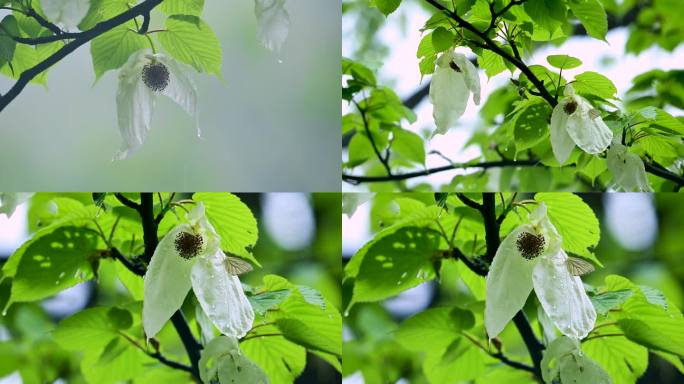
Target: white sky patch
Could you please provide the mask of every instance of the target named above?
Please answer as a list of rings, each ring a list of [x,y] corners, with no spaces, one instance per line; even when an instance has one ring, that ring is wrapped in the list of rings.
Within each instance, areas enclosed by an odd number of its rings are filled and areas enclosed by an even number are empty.
[[[606,222],[607,227],[618,242],[621,245],[626,249],[632,251],[637,251],[644,250],[652,246],[656,240],[658,232],[658,222],[653,202],[653,195],[646,193],[611,193],[604,195],[604,199]]]
[[[28,239],[28,233],[27,214],[28,208],[26,202],[17,207],[14,213],[9,220],[5,214],[0,215],[0,257],[9,257],[22,243]]]
[[[540,64],[552,69],[546,61],[546,56],[554,54],[566,54],[579,58],[583,63],[581,67],[562,72],[567,81],[585,71],[599,72],[613,81],[618,90],[618,97],[623,97],[635,76],[655,68],[666,70],[680,68],[684,58],[684,45],[680,45],[674,52],[668,52],[654,45],[637,56],[625,53],[624,49],[629,33],[625,27],[609,31],[606,37],[607,43],[585,36],[572,37],[559,47],[547,45],[537,50],[532,56],[523,58],[527,65]],[[380,84],[392,87],[400,97],[405,98],[420,88],[421,78],[416,50],[423,36],[419,31],[431,14],[414,2],[404,2],[399,13],[390,15],[376,37],[391,50],[376,74]],[[480,71],[483,104],[476,106],[470,98],[464,114],[457,125],[445,135],[438,135],[427,142],[426,153],[436,149],[454,162],[466,162],[482,154],[478,147],[463,148],[466,142],[481,121],[478,114],[480,109],[492,91],[509,81],[511,74],[507,71],[488,79],[484,71]],[[432,106],[426,97],[414,110],[418,120],[410,125],[405,123],[404,127],[425,137],[424,133],[433,131],[435,127],[432,115]],[[351,58],[358,45],[354,28],[356,15],[344,15],[342,33],[343,40],[342,49],[343,56]],[[420,177],[408,182],[409,186],[427,182],[435,187],[448,182],[456,175],[480,171],[471,169],[440,172],[426,177]],[[447,165],[445,160],[435,155],[427,155],[426,166],[430,168]],[[366,190],[362,185],[357,187],[345,185],[343,189],[347,191]],[[460,47],[458,51],[473,57],[469,49]],[[519,70],[512,76],[518,78]],[[359,170],[354,170],[353,174],[360,174]],[[343,107],[344,114],[350,111]],[[429,81],[429,75],[422,82]]]
[[[343,256],[350,257],[368,241],[373,237],[370,231],[370,214],[371,202],[358,206],[356,211],[350,219],[347,215],[342,215],[342,252]]]
[[[273,193],[264,195],[263,200],[263,218],[266,229],[275,241],[283,248],[289,250],[299,250],[309,245],[313,239],[315,232],[315,223],[309,195],[301,193]]]

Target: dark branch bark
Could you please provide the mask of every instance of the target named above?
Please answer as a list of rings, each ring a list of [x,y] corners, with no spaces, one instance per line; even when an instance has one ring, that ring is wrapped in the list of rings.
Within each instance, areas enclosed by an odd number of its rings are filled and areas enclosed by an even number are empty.
[[[534,365],[534,372],[537,377],[541,379],[541,368],[542,352],[544,347],[535,335],[531,327],[528,319],[523,310],[521,310],[514,316],[513,320],[527,348]]]
[[[184,316],[181,310],[177,310],[171,317],[171,321],[180,337],[185,348],[192,365],[192,374],[199,380],[199,365],[200,353],[202,346],[197,341],[192,333]]]
[[[380,182],[404,180],[413,178],[456,169],[464,169],[475,168],[486,169],[500,167],[543,166],[538,160],[521,160],[517,161],[507,160],[467,164],[454,164],[418,171],[401,174],[394,174],[390,176],[357,176],[346,174],[342,174],[342,180],[352,184],[357,184],[371,182]]]
[[[74,40],[64,45],[62,48],[39,63],[23,72],[17,81],[7,93],[0,97],[0,113],[11,102],[16,98],[30,81],[75,50],[93,39],[122,24],[139,16],[147,14],[154,8],[160,4],[163,0],[147,0],[108,20],[99,23],[92,28],[86,31],[77,34]],[[60,34],[60,39],[64,37],[64,34]]]
[[[154,215],[153,208],[154,210],[153,193],[141,193],[140,215],[142,219],[143,232],[145,249],[143,259],[148,265],[158,244],[157,229],[158,227]]]
[[[483,193],[483,199],[482,208],[480,211],[484,221],[485,233],[485,237],[487,248],[485,259],[491,265],[499,245],[499,224],[496,215],[495,193]]]

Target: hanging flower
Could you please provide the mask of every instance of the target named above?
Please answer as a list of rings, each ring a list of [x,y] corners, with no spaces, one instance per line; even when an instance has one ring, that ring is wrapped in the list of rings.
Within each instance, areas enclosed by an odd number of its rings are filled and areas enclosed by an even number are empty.
[[[579,383],[608,384],[612,383],[610,377],[604,369],[593,360],[582,353],[579,340],[562,336],[550,343],[543,353],[543,358],[541,362],[541,371],[544,382],[548,384],[559,382],[562,384]]]
[[[154,108],[157,94],[165,95],[177,103],[189,114],[195,117],[195,123],[198,136],[200,135],[197,107],[197,91],[194,83],[176,61],[163,54],[152,54],[147,50],[141,50],[131,55],[119,73],[119,86],[117,94],[118,121],[123,141],[120,152],[115,156],[115,160],[126,159],[141,146],[150,127],[151,116]]]
[[[20,193],[4,192],[0,192],[0,214],[5,214],[9,218],[12,216],[16,209],[16,207],[27,201],[34,193]]]
[[[287,37],[289,32],[290,21],[288,13],[284,8],[285,0],[255,0],[255,13],[257,21],[257,37],[266,48],[272,51],[279,52]]]
[[[48,19],[55,24],[63,26],[66,30],[74,30],[82,19],[85,17],[88,12],[90,5],[90,0],[41,0],[41,4],[43,12]]]
[[[485,314],[485,325],[490,338],[496,337],[517,312],[522,309],[533,287],[544,310],[554,324],[564,335],[575,338],[584,338],[593,328],[596,318],[596,312],[585,291],[581,279],[571,273],[579,259],[571,259],[561,248],[562,238],[548,218],[545,204],[541,203],[538,208],[529,215],[530,223],[521,225],[513,230],[502,242],[497,251],[486,279],[487,291]]]
[[[230,259],[219,249],[220,238],[205,216],[204,205],[200,203],[186,215],[187,222],[174,227],[159,243],[153,255],[144,280],[143,326],[148,339],[156,335],[173,313],[180,308],[188,292],[192,288],[202,308],[214,325],[225,335],[237,338],[243,337],[251,328],[254,318],[254,312],[244,292],[238,276],[232,273],[233,269]]]
[[[436,133],[445,134],[464,113],[471,91],[476,105],[480,104],[480,83],[477,70],[464,54],[458,53],[452,49],[440,55],[436,62],[436,67],[429,90],[430,99],[433,105],[433,115],[437,129]]]
[[[618,142],[613,142],[607,154],[607,166],[613,176],[613,182],[618,189],[629,192],[651,192],[652,190],[647,178],[644,164],[641,158],[636,154],[629,152],[627,147]]]
[[[555,106],[551,118],[550,134],[552,150],[558,162],[562,165],[568,159],[576,144],[585,152],[592,154],[597,154],[606,150],[613,136],[612,132],[603,121],[598,110],[594,109],[592,105],[583,97],[576,95],[572,86],[568,83],[565,87],[565,97]]]

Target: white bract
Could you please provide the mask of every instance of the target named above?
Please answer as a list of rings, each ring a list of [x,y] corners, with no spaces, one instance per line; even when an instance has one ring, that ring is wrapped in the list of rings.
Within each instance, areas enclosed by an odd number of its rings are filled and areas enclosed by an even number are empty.
[[[17,207],[28,200],[34,193],[20,193],[4,192],[0,192],[0,214],[5,214],[9,218],[12,216]]]
[[[457,53],[453,49],[441,54],[436,61],[436,66],[430,87],[429,94],[433,109],[433,115],[437,129],[436,133],[445,134],[464,113],[471,92],[475,103],[478,106],[480,102],[480,83],[477,70],[464,54]]]
[[[255,13],[257,21],[257,37],[266,48],[272,51],[279,52],[287,37],[289,32],[290,21],[288,13],[285,9],[285,0],[255,0]]]
[[[562,238],[548,218],[545,204],[541,203],[538,208],[529,215],[530,223],[521,225],[513,230],[500,244],[486,279],[486,288],[485,327],[490,338],[496,337],[517,312],[521,310],[533,288],[544,310],[553,323],[564,335],[575,338],[584,338],[593,328],[596,318],[596,312],[584,289],[581,279],[571,274],[567,265],[568,256],[561,248]]]
[[[556,159],[561,165],[565,163],[576,145],[586,152],[592,154],[597,154],[605,151],[610,144],[613,136],[612,132],[603,121],[598,110],[594,109],[592,105],[583,97],[576,95],[572,86],[568,84],[565,88],[565,97],[555,106],[551,117],[550,136],[552,149]]]
[[[641,158],[636,154],[629,152],[627,147],[618,142],[613,142],[607,154],[607,166],[613,176],[613,181],[617,189],[629,192],[651,192],[652,190],[647,178],[644,164]]]
[[[68,30],[73,30],[86,15],[90,6],[90,0],[41,0],[42,9],[46,17],[52,22],[56,24],[61,25]]]
[[[163,54],[153,54],[146,50],[140,50],[130,56],[127,62],[122,68],[119,75],[119,86],[117,94],[118,123],[123,140],[120,152],[115,156],[115,160],[126,159],[141,146],[150,127],[151,118],[157,94],[165,95],[177,103],[189,114],[194,116],[198,137],[200,133],[197,106],[197,91],[195,85],[178,62]]]
[[[545,383],[550,384],[559,379],[561,384],[589,383],[596,384],[607,384],[611,383],[610,376],[594,361],[582,353],[580,344],[578,340],[562,336],[550,343],[543,353],[544,355],[541,362],[542,376]]]
[[[237,338],[243,337],[251,328],[254,320],[254,312],[244,292],[238,277],[228,272],[226,256],[220,248],[220,238],[213,227],[206,218],[203,204],[199,203],[193,210],[186,215],[187,222],[174,227],[159,243],[154,253],[144,279],[143,326],[147,337],[151,338],[156,335],[166,322],[181,306],[188,292],[192,288],[202,308],[214,325],[225,335]]]

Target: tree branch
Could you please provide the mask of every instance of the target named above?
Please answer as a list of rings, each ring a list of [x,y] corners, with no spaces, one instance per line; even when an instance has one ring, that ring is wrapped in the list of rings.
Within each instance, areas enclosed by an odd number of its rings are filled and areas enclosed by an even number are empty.
[[[404,180],[413,178],[456,169],[464,169],[475,168],[486,169],[500,167],[540,166],[545,167],[540,161],[536,160],[521,160],[517,161],[507,160],[476,163],[468,163],[454,164],[418,171],[401,174],[393,174],[390,176],[356,176],[342,173],[342,180],[355,185],[366,182],[379,182]]]
[[[181,310],[179,309],[171,316],[171,321],[180,337],[185,348],[192,365],[192,372],[195,377],[199,379],[199,365],[200,353],[202,346],[197,341],[192,333],[184,316]]]
[[[89,30],[75,34],[74,40],[66,44],[56,52],[51,55],[39,63],[23,72],[15,83],[6,94],[0,97],[0,113],[11,102],[16,98],[31,80],[81,46],[112,29],[138,16],[149,14],[152,9],[161,4],[163,0],[146,0],[141,3],[118,15],[108,20],[99,23]],[[64,38],[65,34],[59,33],[60,39]]]
[[[487,49],[497,54],[517,67],[530,81],[537,89],[542,97],[554,108],[557,102],[544,86],[542,81],[533,73],[525,63],[512,56],[496,44],[492,39],[488,37],[486,33],[479,30],[471,24],[459,16],[457,13],[453,12],[435,0],[424,0],[437,9],[442,11],[454,20],[458,25],[479,37],[484,43]]]
[[[143,255],[143,259],[148,265],[158,244],[157,229],[158,227],[155,219],[153,210],[154,208],[153,193],[141,193],[141,202],[139,211],[142,221],[145,250]]]
[[[499,224],[496,215],[496,206],[494,193],[483,193],[483,199],[482,208],[480,211],[484,221],[485,233],[485,239],[487,247],[487,251],[485,257],[485,261],[490,264],[492,263],[495,254],[499,246],[500,239],[499,238]]]

